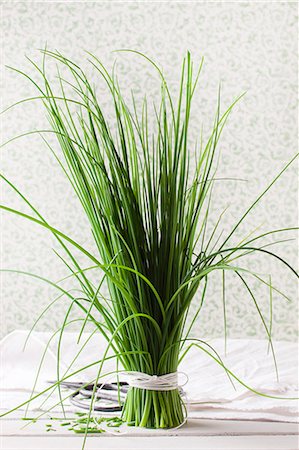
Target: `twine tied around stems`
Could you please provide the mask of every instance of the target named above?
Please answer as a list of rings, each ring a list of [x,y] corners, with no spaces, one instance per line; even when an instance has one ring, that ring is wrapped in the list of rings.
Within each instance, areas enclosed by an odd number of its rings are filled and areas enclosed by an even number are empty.
[[[182,388],[188,383],[189,379],[188,375],[184,372],[178,372],[178,371],[162,375],[150,375],[146,373],[135,371],[124,371],[120,373],[126,380],[130,387],[134,387],[146,390],[159,391],[168,391],[178,389],[180,393],[185,412],[185,416],[183,422],[177,426],[169,430],[179,429],[187,422],[188,414],[188,399],[186,393]],[[179,383],[179,375],[183,375],[185,377],[185,381],[183,383]]]
[[[131,387],[147,390],[158,391],[167,391],[174,390],[180,388],[185,385],[188,381],[188,377],[185,373],[181,372],[174,372],[166,374],[160,375],[150,375],[146,373],[135,371],[131,371],[125,372],[125,370],[121,375],[125,376],[126,380]],[[183,374],[186,379],[184,383],[179,385],[178,378],[178,374]]]
[[[160,391],[168,391],[178,389],[180,393],[185,412],[183,422],[177,426],[170,429],[169,432],[180,428],[187,422],[188,414],[188,401],[186,393],[182,388],[188,383],[189,379],[188,375],[184,372],[175,372],[162,375],[150,375],[146,373],[135,371],[119,371],[117,375],[121,375],[122,379],[128,383],[130,387],[134,387],[147,390]],[[106,432],[113,435],[124,435],[128,434],[128,431],[119,431],[121,430],[114,431],[110,429],[106,429]],[[183,375],[185,379],[183,383],[179,383],[179,375]],[[103,388],[104,384],[96,391],[99,392]],[[92,411],[94,411],[94,403],[92,400]]]

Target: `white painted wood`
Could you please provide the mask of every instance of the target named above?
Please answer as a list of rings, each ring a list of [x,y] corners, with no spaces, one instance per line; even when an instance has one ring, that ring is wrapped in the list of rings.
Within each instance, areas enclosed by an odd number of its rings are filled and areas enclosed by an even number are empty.
[[[220,420],[188,419],[188,422],[182,427],[178,429],[164,430],[155,430],[133,427],[128,427],[125,429],[128,434],[133,437],[185,436],[224,436],[269,435],[295,435],[299,433],[298,424],[292,423],[268,422],[240,421]],[[1,420],[1,434],[7,436],[44,436],[68,436],[73,433],[67,430],[67,427],[61,427],[58,422],[52,421],[47,418],[41,418],[35,423],[28,422],[14,418],[6,418]],[[46,433],[46,423],[52,423],[53,428],[55,428],[56,432]],[[112,433],[106,433],[105,437],[113,437]]]
[[[104,449],[111,450],[133,450],[166,449],[177,450],[275,450],[298,450],[298,424],[290,423],[214,420],[206,420],[190,419],[185,426],[177,430],[149,430],[130,428],[128,434],[116,436],[106,433],[95,436],[88,436],[86,450]],[[52,422],[55,432],[46,432],[45,424],[49,422],[49,419],[43,419],[34,424],[24,427],[28,423],[15,418],[2,419],[0,423],[1,429],[0,449],[5,450],[58,450],[65,449],[80,450],[82,445],[82,436],[76,435],[64,428]]]
[[[133,436],[105,438],[104,434],[96,437],[88,437],[86,445],[86,450],[97,450],[101,449],[110,450],[185,450],[298,450],[298,436],[231,436],[221,437],[217,436],[209,437],[199,436],[181,437],[183,436],[169,437],[164,436],[158,437],[131,437]],[[35,437],[2,437],[0,442],[2,450],[81,450],[82,439],[75,436],[69,437]]]

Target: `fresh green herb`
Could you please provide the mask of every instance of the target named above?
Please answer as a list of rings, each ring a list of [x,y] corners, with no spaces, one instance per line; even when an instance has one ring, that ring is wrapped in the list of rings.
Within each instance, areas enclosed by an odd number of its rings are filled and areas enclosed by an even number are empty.
[[[68,430],[77,433],[102,433],[106,431],[98,425],[106,423],[106,427],[117,427],[121,426],[124,422],[120,417],[108,417],[110,418],[102,417],[89,417],[89,414],[84,413],[75,414],[80,418],[76,418],[70,422],[64,422],[59,425],[64,426],[69,426]]]
[[[98,433],[104,433],[105,431],[104,429],[100,429],[93,427],[88,427],[84,428],[78,429],[73,429],[74,432],[78,434],[84,434],[89,433],[93,434]]]
[[[77,433],[104,432],[98,426],[103,420],[92,417],[96,388],[105,361],[115,357],[126,371],[136,371],[160,375],[177,371],[179,363],[192,347],[200,349],[226,370],[228,377],[235,379],[249,389],[266,397],[271,397],[248,386],[227,368],[212,347],[202,340],[190,338],[192,328],[205,301],[208,281],[213,273],[222,275],[223,295],[224,333],[227,337],[226,281],[225,273],[234,275],[252,302],[267,336],[276,367],[276,362],[272,340],[272,292],[287,297],[270,282],[237,262],[251,254],[261,254],[274,258],[298,278],[297,273],[287,261],[268,247],[284,240],[269,242],[263,240],[269,236],[294,230],[294,227],[275,230],[234,242],[236,231],[256,205],[288,168],[298,155],[294,156],[248,208],[224,238],[218,232],[218,226],[223,217],[222,212],[215,226],[210,231],[209,214],[213,204],[213,186],[216,181],[219,139],[233,108],[242,96],[238,97],[225,111],[221,112],[219,91],[214,121],[211,132],[206,141],[200,135],[200,148],[196,150],[194,171],[191,165],[189,130],[192,102],[202,66],[202,61],[195,76],[190,53],[183,60],[180,84],[176,104],[161,70],[147,56],[134,52],[146,58],[158,72],[161,80],[161,96],[159,106],[150,111],[146,97],[140,107],[133,94],[130,107],[121,91],[114,72],[110,74],[95,55],[89,54],[89,62],[106,83],[115,115],[113,124],[106,119],[101,103],[103,92],[98,92],[80,67],[60,53],[44,50],[41,67],[32,62],[37,74],[36,79],[16,70],[31,80],[38,91],[37,97],[28,100],[41,100],[47,113],[51,129],[37,131],[58,162],[78,197],[89,221],[97,249],[93,253],[49,223],[20,191],[6,177],[1,177],[24,201],[32,211],[32,216],[3,205],[2,209],[36,223],[52,233],[64,251],[63,255],[57,254],[66,267],[81,293],[77,296],[70,290],[64,290],[61,284],[27,272],[16,271],[47,283],[56,288],[60,294],[50,306],[59,298],[65,297],[71,302],[59,332],[57,382],[20,406],[26,405],[40,395],[58,388],[61,405],[66,398],[62,398],[60,381],[77,374],[86,367],[72,373],[60,373],[60,344],[65,329],[72,321],[68,318],[75,306],[82,312],[79,341],[87,323],[92,323],[109,343],[101,359],[87,366],[98,366],[89,414],[79,413],[69,429]],[[179,426],[185,419],[185,407],[179,391],[151,391],[131,387],[128,392],[124,405],[121,419],[106,420],[108,426],[119,426],[124,422],[131,425],[155,428],[167,428]],[[267,324],[249,281],[249,277],[270,287],[271,299],[271,323]],[[58,93],[46,72],[46,60],[53,60],[60,67],[58,74]],[[62,151],[62,155],[56,153],[45,137],[48,132],[55,135]],[[194,316],[189,316],[190,306],[198,289],[202,292]],[[88,266],[83,267],[77,252],[90,261]],[[104,283],[108,285],[109,299],[101,293]],[[104,275],[95,285],[91,273]],[[115,352],[115,356],[107,356],[110,349]],[[187,326],[187,317],[191,317],[191,325]],[[48,306],[37,321],[48,311]],[[149,117],[155,118],[153,126]],[[32,131],[21,136],[36,133]]]
[[[47,429],[46,428],[47,433],[49,431],[55,431],[57,430],[53,428],[52,424],[47,424],[45,425]]]

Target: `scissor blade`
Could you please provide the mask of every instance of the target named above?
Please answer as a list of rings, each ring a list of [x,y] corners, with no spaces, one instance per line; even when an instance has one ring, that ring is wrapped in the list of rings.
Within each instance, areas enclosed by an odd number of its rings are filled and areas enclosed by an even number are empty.
[[[60,382],[54,381],[48,381],[49,384],[53,384],[53,385],[57,384],[58,385],[63,386],[70,389],[77,389],[81,388],[88,389],[93,389],[94,384],[88,384],[81,382],[76,382],[58,381]]]

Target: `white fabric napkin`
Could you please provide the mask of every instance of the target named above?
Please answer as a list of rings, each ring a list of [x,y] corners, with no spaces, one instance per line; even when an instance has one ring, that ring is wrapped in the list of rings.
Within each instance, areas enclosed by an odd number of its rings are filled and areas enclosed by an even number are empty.
[[[202,350],[194,347],[189,351],[179,367],[179,379],[183,383],[188,375],[188,381],[183,388],[186,393],[186,400],[188,404],[188,416],[196,418],[298,422],[298,400],[286,400],[287,397],[298,397],[298,344],[280,341],[273,342],[278,365],[279,381],[277,381],[271,352],[267,353],[268,342],[261,340],[251,340],[245,339],[229,340],[227,346],[227,356],[224,355],[224,343],[222,339],[216,339],[208,342],[220,355],[227,368],[251,388],[266,394],[286,398],[282,400],[266,398],[251,392],[231,377],[235,385],[234,389],[225,371],[208,355]],[[49,387],[48,381],[57,380],[57,352],[59,335],[55,335],[50,341],[51,333],[33,332],[24,350],[24,345],[28,332],[17,330],[6,336],[0,343],[1,364],[0,381],[0,407],[2,411],[10,409],[28,400],[30,395],[34,395]],[[64,333],[60,346],[60,377],[62,377],[71,365],[70,373],[101,359],[107,346],[105,339],[99,334],[83,334],[79,346],[77,343],[78,333]],[[52,412],[60,411],[61,407],[55,406],[59,401],[57,390],[48,398],[50,391],[30,404],[30,410],[46,410],[53,406]],[[99,363],[73,376],[67,380],[88,382],[96,377]],[[115,357],[104,363],[103,373],[115,371],[116,367]],[[66,411],[73,411],[74,407],[66,401],[65,405]],[[207,345],[200,344],[212,354],[214,353]],[[76,355],[85,342],[84,348],[76,359]],[[113,374],[104,379],[112,382]],[[67,391],[62,391],[62,397],[67,396]],[[27,407],[23,405],[21,412]],[[114,356],[110,350],[109,355]]]

